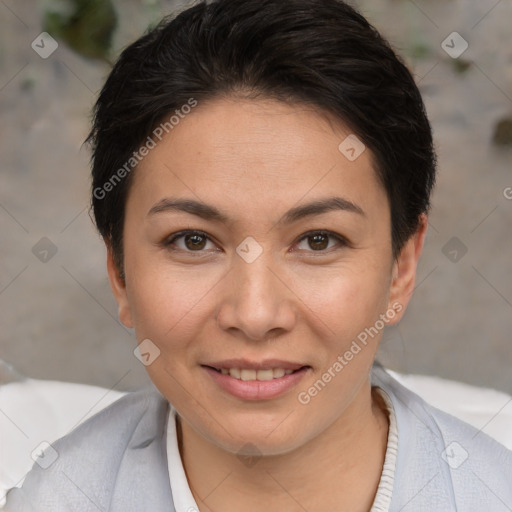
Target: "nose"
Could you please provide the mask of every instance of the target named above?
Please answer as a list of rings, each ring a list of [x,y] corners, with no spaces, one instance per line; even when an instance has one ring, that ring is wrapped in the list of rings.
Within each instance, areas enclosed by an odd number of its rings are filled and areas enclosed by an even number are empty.
[[[232,268],[223,283],[223,288],[219,291],[220,303],[217,309],[217,323],[219,327],[241,337],[255,341],[271,338],[292,330],[296,322],[297,314],[294,299],[297,300],[283,272],[279,270],[273,262],[272,255],[265,251],[254,261],[250,263],[235,255]]]

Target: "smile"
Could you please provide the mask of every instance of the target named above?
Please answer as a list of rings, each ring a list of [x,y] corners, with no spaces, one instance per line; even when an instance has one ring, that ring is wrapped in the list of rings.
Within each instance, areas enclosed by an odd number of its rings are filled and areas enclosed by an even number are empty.
[[[294,370],[281,368],[263,369],[258,370],[241,368],[221,368],[222,369],[215,369],[224,375],[228,375],[236,379],[247,381],[251,381],[255,380],[262,381],[267,381],[283,377],[284,375],[288,375],[294,372]]]
[[[208,365],[201,365],[210,376],[218,387],[229,394],[243,400],[267,400],[278,397],[295,388],[312,367],[306,366],[294,365],[296,368],[270,367],[265,368],[223,367],[215,367]]]

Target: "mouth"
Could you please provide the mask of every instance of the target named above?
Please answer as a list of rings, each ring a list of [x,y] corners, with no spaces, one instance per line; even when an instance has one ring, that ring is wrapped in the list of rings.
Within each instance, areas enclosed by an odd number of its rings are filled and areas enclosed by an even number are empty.
[[[237,368],[239,367],[231,368],[218,368],[206,365],[203,366],[210,368],[223,375],[228,375],[233,378],[244,381],[269,381],[281,378],[287,375],[290,375],[304,369],[311,368],[308,366],[302,366],[296,369],[287,369],[279,367],[265,369]]]
[[[211,378],[216,386],[224,392],[243,400],[267,400],[279,397],[295,388],[299,383],[313,367],[297,363],[293,363],[276,360],[271,360],[255,363],[244,360],[231,360],[216,363],[202,364],[201,366]]]

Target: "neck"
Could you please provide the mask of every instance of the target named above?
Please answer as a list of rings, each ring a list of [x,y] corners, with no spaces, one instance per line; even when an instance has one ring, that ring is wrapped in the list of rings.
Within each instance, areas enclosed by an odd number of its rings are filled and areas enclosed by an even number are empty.
[[[239,512],[274,511],[304,511],[347,510],[366,512],[370,510],[378,487],[386,452],[388,429],[388,418],[384,402],[375,390],[371,390],[369,382],[360,389],[353,402],[334,423],[308,443],[289,453],[243,460],[235,454],[226,451],[206,440],[178,417],[178,438],[183,463],[192,492],[201,512],[224,510],[235,510]]]

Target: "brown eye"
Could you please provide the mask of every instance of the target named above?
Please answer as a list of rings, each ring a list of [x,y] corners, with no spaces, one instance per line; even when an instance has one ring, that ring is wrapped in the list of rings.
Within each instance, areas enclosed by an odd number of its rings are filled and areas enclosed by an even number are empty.
[[[192,234],[190,235],[185,235],[184,239],[186,247],[191,250],[198,250],[203,249],[206,244],[206,237],[202,235],[196,234]]]
[[[183,231],[170,236],[162,243],[167,249],[186,252],[206,253],[208,249],[216,249],[213,243],[205,233],[197,231]],[[209,243],[213,246],[211,247],[207,247]]]
[[[348,245],[348,242],[340,235],[325,231],[314,231],[305,234],[298,242],[299,249],[309,252],[323,252],[329,249],[341,248]],[[304,244],[306,242],[307,247],[300,247],[300,244]],[[334,240],[334,244],[330,242]]]
[[[314,250],[322,250],[326,249],[329,243],[329,236],[324,234],[316,234],[308,237],[309,246]]]

